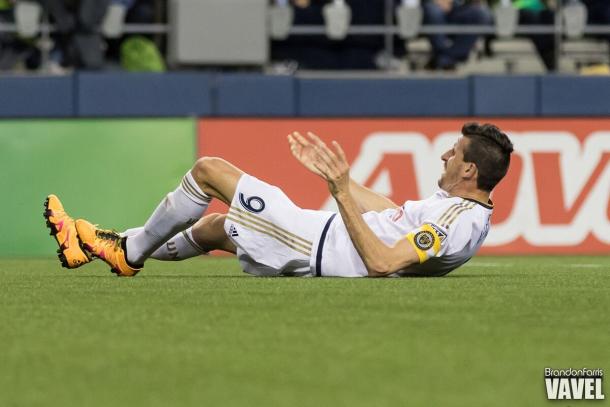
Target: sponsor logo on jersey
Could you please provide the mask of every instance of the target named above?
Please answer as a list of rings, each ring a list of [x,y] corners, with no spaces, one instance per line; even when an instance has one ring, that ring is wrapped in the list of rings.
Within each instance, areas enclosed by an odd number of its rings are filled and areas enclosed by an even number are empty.
[[[552,400],[605,400],[602,387],[603,379],[603,369],[590,369],[586,368],[580,369],[559,369],[545,368],[544,373],[547,399]]]
[[[426,251],[432,248],[434,244],[435,238],[434,234],[430,231],[424,230],[425,231],[420,231],[415,234],[414,238],[414,242],[417,247],[421,250]]]
[[[231,225],[229,229],[229,234],[231,237],[235,237],[239,236],[239,235],[236,229],[235,225]]]

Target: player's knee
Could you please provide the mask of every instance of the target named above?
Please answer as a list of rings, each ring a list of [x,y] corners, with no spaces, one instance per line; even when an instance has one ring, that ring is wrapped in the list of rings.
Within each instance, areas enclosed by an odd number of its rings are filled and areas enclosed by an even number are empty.
[[[192,172],[193,176],[197,182],[201,185],[206,183],[213,179],[214,179],[215,175],[222,171],[222,166],[225,161],[217,157],[200,157],[196,162],[193,168]]]
[[[225,214],[217,213],[212,213],[214,214],[207,215],[204,218],[207,224],[216,229],[223,229],[224,227],[224,223],[226,216]]]
[[[194,237],[201,236],[205,236],[206,232],[206,228],[209,227],[212,222],[216,220],[216,218],[221,214],[215,213],[211,213],[213,214],[208,214],[202,218],[198,220],[192,228],[192,232]]]

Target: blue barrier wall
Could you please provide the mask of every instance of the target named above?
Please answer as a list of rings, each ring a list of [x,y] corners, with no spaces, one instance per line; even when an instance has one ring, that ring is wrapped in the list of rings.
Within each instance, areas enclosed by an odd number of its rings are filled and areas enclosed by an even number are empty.
[[[226,74],[218,75],[215,82],[214,115],[219,116],[283,116],[290,117],[296,115],[296,83],[292,77],[284,76],[266,76],[250,74]]]
[[[25,76],[9,76],[0,78],[0,117],[70,117],[75,114],[74,81],[72,77],[47,77]]]
[[[206,74],[178,73],[155,74],[151,73],[140,74],[126,73],[80,73],[75,77],[76,99],[76,111],[78,116],[89,117],[133,117],[146,116],[151,117],[178,116],[203,116],[210,115],[212,111],[211,88],[211,76]]]
[[[472,116],[508,116],[531,117],[539,115],[540,111],[540,91],[539,78],[532,76],[478,76],[472,78],[472,91],[471,96],[473,105]]]
[[[610,116],[610,77],[546,76],[479,76],[451,79],[411,79],[321,79],[251,74],[221,74],[173,72],[162,74],[106,73],[81,73],[65,77],[52,77],[10,76],[0,77],[0,117],[11,118],[34,117],[225,117],[229,116],[252,117],[409,117],[517,116],[521,117],[576,116]]]
[[[572,77],[550,76],[540,78],[541,94],[541,114],[544,116],[606,116],[610,115],[610,79],[606,77]]]
[[[470,96],[469,79],[313,79],[298,79],[298,96],[297,106],[300,116],[370,116],[466,116],[470,114]]]

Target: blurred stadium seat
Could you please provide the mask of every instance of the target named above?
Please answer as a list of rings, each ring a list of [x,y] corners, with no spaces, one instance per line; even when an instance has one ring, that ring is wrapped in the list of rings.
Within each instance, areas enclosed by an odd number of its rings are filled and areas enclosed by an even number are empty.
[[[490,41],[489,53],[483,55],[480,44],[473,52],[472,57],[456,69],[459,74],[482,73],[542,73],[546,71],[529,39],[522,36],[537,34],[551,35],[560,42],[555,64],[559,72],[576,73],[584,66],[609,63],[608,36],[610,32],[610,25],[585,25],[587,16],[585,7],[579,2],[559,3],[555,14],[560,17],[555,25],[513,25],[517,10],[505,4],[494,9],[497,25],[493,27],[459,25],[420,27],[421,16],[413,6],[394,6],[402,2],[379,0],[380,7],[384,7],[384,22],[371,25],[348,25],[347,40],[354,36],[383,38],[383,48],[378,59],[378,68],[391,72],[411,72],[423,69],[431,51],[424,35],[441,32],[450,34],[475,33],[499,37]],[[274,55],[270,51],[270,42],[298,38],[305,41],[312,36],[324,36],[328,34],[330,19],[325,26],[321,15],[318,25],[294,25],[289,1],[272,2],[264,0],[236,0],[229,2],[218,0],[156,0],[156,7],[165,16],[164,20],[146,24],[123,23],[127,10],[120,4],[112,4],[100,29],[108,39],[133,33],[167,35],[167,57],[176,69],[186,65],[222,67],[237,66],[272,68]],[[36,1],[18,0],[14,8],[15,24],[0,21],[0,31],[6,33],[17,32],[26,37],[41,35],[41,41],[36,43],[41,50],[43,64],[48,61],[52,47],[46,45],[55,30]],[[395,54],[397,34],[406,39],[407,56],[401,61],[392,63],[386,58]],[[44,66],[40,70],[48,73],[48,67]]]

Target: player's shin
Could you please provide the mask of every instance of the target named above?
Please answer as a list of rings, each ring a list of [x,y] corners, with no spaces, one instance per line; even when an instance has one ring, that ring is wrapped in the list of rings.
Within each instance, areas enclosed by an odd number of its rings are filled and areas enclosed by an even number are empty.
[[[126,244],[127,260],[133,265],[140,265],[165,243],[178,233],[186,229],[197,221],[203,214],[207,208],[211,198],[202,191],[189,171],[183,178],[181,183],[176,190],[168,194],[155,210],[142,229],[132,235],[127,235]]]
[[[151,254],[150,258],[163,261],[179,261],[202,255],[209,253],[199,245],[194,239],[191,227],[184,231],[180,232],[163,244]],[[145,228],[142,227],[129,229],[121,233],[122,236],[133,236]]]

